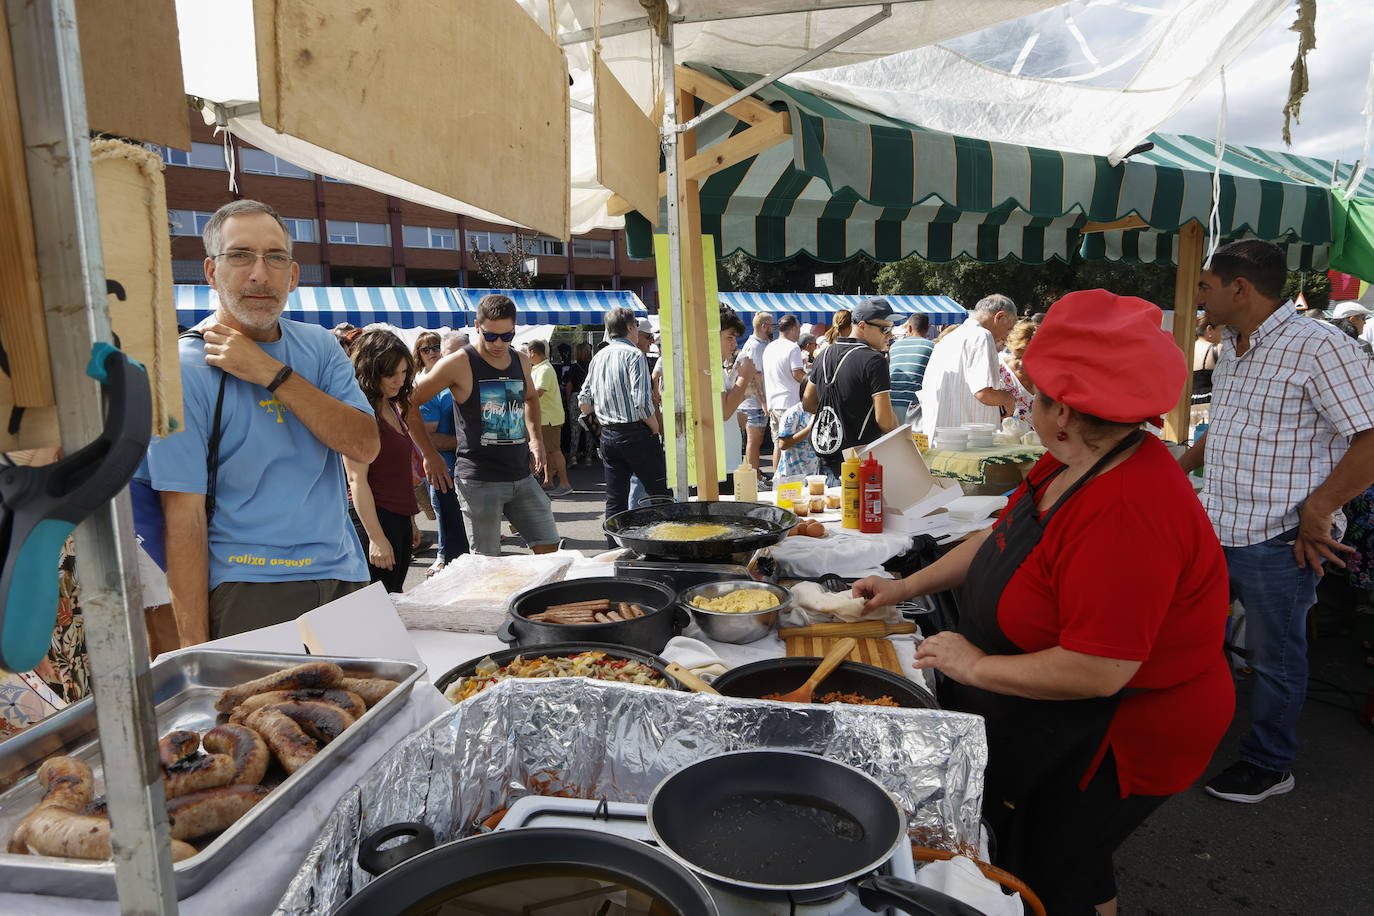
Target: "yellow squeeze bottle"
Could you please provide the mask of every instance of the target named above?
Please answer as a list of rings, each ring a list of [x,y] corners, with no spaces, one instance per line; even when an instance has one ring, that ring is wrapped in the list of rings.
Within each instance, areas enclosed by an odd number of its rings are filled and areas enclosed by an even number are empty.
[[[860,530],[860,475],[862,462],[852,454],[841,463],[841,479],[842,491],[841,504],[843,529]]]

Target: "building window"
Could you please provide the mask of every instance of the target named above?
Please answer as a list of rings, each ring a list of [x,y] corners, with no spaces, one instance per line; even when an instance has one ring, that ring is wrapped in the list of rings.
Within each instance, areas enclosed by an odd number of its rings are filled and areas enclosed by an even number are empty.
[[[159,147],[164,162],[171,165],[226,171],[223,148],[219,144],[194,142],[190,152],[164,147]]]
[[[303,263],[299,265],[299,284],[308,285],[319,285],[323,284],[323,269],[321,265],[317,263]]]
[[[581,258],[602,258],[609,259],[613,257],[612,246],[612,241],[603,239],[572,239],[572,252],[574,257]]]
[[[169,231],[172,236],[202,236],[205,227],[214,213],[203,211],[168,209]]]
[[[410,226],[403,226],[403,245],[408,248],[428,248],[433,249],[456,250],[456,230],[434,227]]]
[[[538,255],[563,256],[566,254],[566,246],[564,242],[560,240],[541,236],[537,240],[532,253]]]
[[[506,233],[496,233],[481,231],[471,231],[466,233],[466,242],[469,250],[487,251],[501,253],[508,252],[514,244],[514,234]]]
[[[388,246],[390,242],[389,225],[346,221],[327,220],[328,241],[333,244],[348,244],[372,246]]]
[[[203,260],[180,259],[173,259],[172,263],[173,277],[173,282],[181,284],[197,284],[206,285]]]
[[[244,148],[240,150],[240,160],[242,169],[245,173],[272,175],[295,178],[308,178],[312,175],[310,171],[290,163],[264,151]]]
[[[283,221],[286,225],[293,242],[318,242],[317,224],[316,220],[284,217]]]

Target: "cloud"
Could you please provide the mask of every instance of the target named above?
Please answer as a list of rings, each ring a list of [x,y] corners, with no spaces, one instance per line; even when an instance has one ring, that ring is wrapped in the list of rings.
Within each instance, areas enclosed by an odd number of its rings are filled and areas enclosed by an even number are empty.
[[[1324,0],[1317,8],[1317,46],[1308,56],[1310,90],[1302,104],[1300,121],[1292,126],[1292,153],[1351,162],[1361,157],[1364,140],[1364,118],[1361,113],[1374,45],[1374,30],[1370,29],[1368,0]],[[1286,102],[1298,35],[1288,30],[1294,16],[1285,12],[1227,69],[1227,138],[1230,142],[1275,150],[1286,150],[1282,140],[1283,108]],[[1163,132],[1215,137],[1221,97],[1220,86],[1214,83],[1159,129]]]

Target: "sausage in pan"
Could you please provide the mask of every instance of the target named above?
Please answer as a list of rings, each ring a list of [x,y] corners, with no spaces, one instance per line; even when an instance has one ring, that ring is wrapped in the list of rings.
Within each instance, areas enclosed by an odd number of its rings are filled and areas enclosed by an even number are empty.
[[[169,799],[205,789],[226,785],[232,780],[237,769],[234,758],[223,754],[213,753],[209,754],[199,754],[163,770],[165,796]]]
[[[172,767],[192,756],[200,749],[200,737],[197,732],[186,730],[176,730],[163,737],[159,742],[159,759],[162,767],[167,768]]]
[[[342,671],[337,665],[327,662],[309,662],[268,675],[224,690],[215,706],[217,712],[228,713],[236,706],[255,694],[278,690],[292,690],[333,687],[337,685],[342,677]]]
[[[285,690],[257,694],[244,700],[231,713],[230,721],[241,724],[251,712],[268,705],[285,702],[317,701],[331,704],[342,709],[354,718],[359,718],[368,708],[360,696],[347,690],[336,688]]]
[[[221,724],[205,734],[203,742],[207,751],[231,757],[234,762],[235,770],[230,782],[234,784],[260,784],[270,762],[270,754],[265,742],[257,732],[246,726],[234,724]]]
[[[344,677],[338,686],[361,697],[369,709],[383,699],[386,695],[399,686],[398,682],[383,678],[362,678]]]
[[[44,760],[37,772],[37,780],[45,789],[45,794],[39,804],[16,829],[12,835],[7,848],[10,853],[22,854],[26,849],[26,840],[31,824],[38,812],[46,808],[56,808],[60,810],[78,811],[90,804],[93,795],[94,777],[89,765],[79,758],[63,756],[57,756]]]
[[[29,820],[25,851],[31,854],[85,859],[104,860],[112,857],[109,820],[104,816],[82,814],[55,806],[36,810]],[[172,839],[172,857],[175,862],[197,854],[193,846],[176,839]]]
[[[268,707],[284,714],[294,721],[305,733],[322,744],[327,744],[339,736],[354,720],[352,716],[335,706],[317,701],[281,703]]]
[[[201,791],[169,801],[167,807],[171,836],[176,840],[186,840],[221,832],[226,829],[266,796],[270,790],[258,785],[237,784]]]
[[[294,773],[318,753],[317,745],[291,718],[275,708],[266,707],[250,714],[245,724],[260,734],[288,774]]]

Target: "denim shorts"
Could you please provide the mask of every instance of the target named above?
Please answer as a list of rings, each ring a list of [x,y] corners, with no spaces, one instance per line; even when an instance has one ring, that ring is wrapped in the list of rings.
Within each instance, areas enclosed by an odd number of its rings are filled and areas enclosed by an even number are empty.
[[[503,514],[530,547],[556,545],[559,538],[549,498],[532,474],[516,481],[483,481],[454,478],[463,512],[472,536],[472,550],[476,553],[493,556],[500,555],[500,527]]]
[[[747,427],[761,428],[765,428],[769,426],[769,416],[768,412],[762,409],[741,409],[741,413],[744,415]]]

